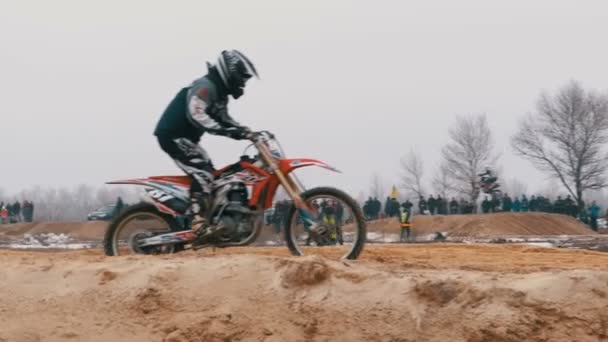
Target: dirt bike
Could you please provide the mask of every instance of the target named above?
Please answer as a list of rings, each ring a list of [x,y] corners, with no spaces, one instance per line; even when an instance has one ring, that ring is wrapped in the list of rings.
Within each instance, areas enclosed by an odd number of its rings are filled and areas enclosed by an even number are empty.
[[[491,194],[489,195],[496,196],[501,195],[500,183],[497,183],[498,177],[496,176],[488,169],[484,173],[478,174],[480,178],[476,186],[479,190],[486,194]]]
[[[189,204],[189,190],[192,180],[187,176],[158,176],[146,178],[112,181],[107,184],[122,184],[141,185],[145,187],[145,195],[142,202],[127,208],[110,223],[104,238],[104,250],[107,255],[136,254],[157,254],[172,253],[187,249],[197,249],[209,246],[222,247],[251,245],[257,239],[264,225],[264,211],[271,208],[277,191],[280,185],[291,199],[284,231],[286,244],[293,255],[302,255],[324,246],[335,249],[342,258],[356,259],[362,251],[366,237],[366,228],[361,209],[355,200],[341,190],[329,187],[318,187],[304,191],[302,184],[292,172],[302,167],[315,166],[338,172],[335,168],[319,160],[306,158],[286,159],[282,148],[273,134],[264,131],[251,134],[252,144],[247,147],[238,162],[215,171],[215,180],[212,193],[213,200],[208,212],[209,224],[202,232],[193,230],[192,216],[186,214]],[[344,208],[340,222],[351,222],[340,228],[339,243],[336,243],[336,229],[328,224],[318,207],[321,201],[333,201]],[[252,145],[258,153],[251,156],[246,153]]]

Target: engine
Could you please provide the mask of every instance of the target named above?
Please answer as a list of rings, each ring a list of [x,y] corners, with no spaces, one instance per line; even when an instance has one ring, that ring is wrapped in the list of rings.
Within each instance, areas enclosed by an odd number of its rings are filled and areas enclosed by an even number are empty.
[[[235,183],[231,185],[231,189],[228,191],[227,196],[228,201],[230,204],[234,204],[246,207],[248,206],[248,195],[246,186],[242,183]]]
[[[242,183],[230,183],[232,184],[226,185],[227,189],[221,189],[225,191],[225,201],[223,201],[222,206],[217,209],[223,213],[219,219],[226,228],[225,232],[222,236],[222,240],[235,242],[247,238],[253,229],[253,225],[250,219],[250,214],[247,212],[243,212],[243,209],[248,210],[248,194],[246,186]]]

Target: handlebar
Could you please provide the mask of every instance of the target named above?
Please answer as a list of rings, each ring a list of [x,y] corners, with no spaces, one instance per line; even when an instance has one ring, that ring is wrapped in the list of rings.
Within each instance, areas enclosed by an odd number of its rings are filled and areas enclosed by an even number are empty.
[[[264,130],[265,131],[253,132],[248,133],[247,138],[248,139],[252,141],[254,143],[258,142],[259,138],[266,138],[273,139],[276,137],[271,132]]]

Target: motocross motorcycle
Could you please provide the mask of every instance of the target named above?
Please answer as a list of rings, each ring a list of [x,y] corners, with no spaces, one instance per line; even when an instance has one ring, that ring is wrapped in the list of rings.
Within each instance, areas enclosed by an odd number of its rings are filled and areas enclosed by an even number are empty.
[[[479,179],[478,186],[480,190],[487,194],[494,195],[501,195],[500,185],[501,184],[497,183],[498,178],[490,169],[486,169],[483,173],[477,175],[481,178]]]
[[[197,249],[209,246],[220,247],[243,246],[252,244],[260,234],[264,225],[264,212],[272,207],[276,192],[280,186],[291,200],[284,228],[284,241],[293,255],[303,255],[321,247],[333,248],[332,254],[348,259],[356,259],[362,251],[366,237],[366,227],[361,209],[355,200],[341,190],[329,187],[319,187],[306,190],[292,172],[302,167],[315,166],[338,172],[335,168],[319,160],[304,158],[286,159],[283,150],[274,135],[267,131],[250,134],[252,143],[245,151],[238,162],[215,171],[215,181],[213,185],[213,201],[207,214],[209,225],[200,231],[192,229],[192,218],[186,214],[189,203],[189,190],[192,180],[187,176],[158,176],[146,178],[112,181],[107,184],[120,184],[141,185],[146,188],[142,202],[127,208],[110,223],[104,238],[104,250],[107,255],[138,254],[159,254],[172,253],[188,249]],[[324,202],[339,203],[343,213],[338,221],[347,223],[341,226],[326,220],[318,204]],[[246,153],[252,145],[258,152],[252,156]]]

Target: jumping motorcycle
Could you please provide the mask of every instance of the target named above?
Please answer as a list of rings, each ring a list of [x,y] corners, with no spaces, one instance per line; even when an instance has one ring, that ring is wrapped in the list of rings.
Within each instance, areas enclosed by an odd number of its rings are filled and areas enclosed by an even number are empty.
[[[366,237],[365,219],[357,202],[343,191],[330,187],[319,187],[306,190],[292,171],[303,167],[316,166],[338,172],[335,168],[320,160],[304,158],[287,159],[280,144],[273,134],[267,131],[250,134],[251,145],[246,148],[239,161],[216,171],[212,194],[214,199],[208,211],[209,225],[201,232],[193,229],[192,217],[186,214],[189,203],[189,190],[192,180],[187,176],[157,176],[145,178],[111,181],[106,184],[120,184],[141,185],[145,187],[145,194],[142,202],[127,208],[110,223],[104,238],[104,248],[106,255],[139,254],[158,254],[173,253],[188,249],[198,249],[210,246],[220,247],[245,246],[255,242],[264,226],[264,212],[272,207],[277,190],[281,187],[291,199],[284,231],[284,241],[293,255],[305,255],[322,246],[332,250],[330,254],[349,259],[356,259],[362,251]],[[335,220],[329,224],[318,204],[325,201],[338,204],[342,207],[339,222],[346,223],[336,228]],[[246,153],[252,145],[258,153],[251,155]]]
[[[483,173],[477,174],[480,178],[478,185],[479,188],[483,193],[493,195],[499,195],[501,192],[499,183],[497,183],[498,177],[493,173],[491,169],[487,168]]]

